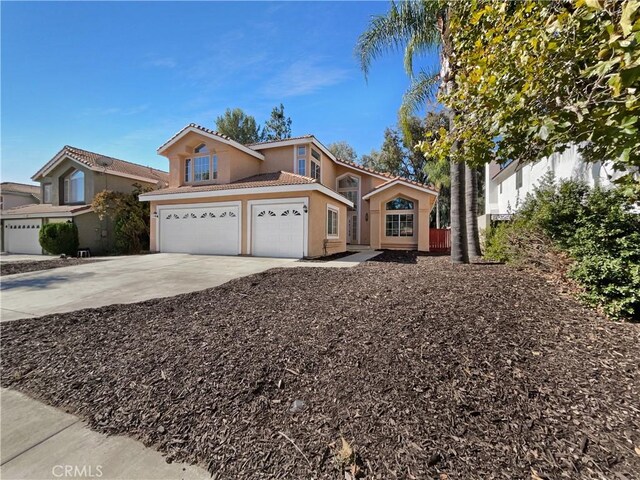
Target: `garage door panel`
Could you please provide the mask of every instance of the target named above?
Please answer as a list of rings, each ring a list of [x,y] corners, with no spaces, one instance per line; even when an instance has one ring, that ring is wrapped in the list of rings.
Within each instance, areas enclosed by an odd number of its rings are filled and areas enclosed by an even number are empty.
[[[257,256],[299,258],[303,257],[306,238],[305,231],[305,218],[304,203],[274,203],[272,204],[260,204],[252,206],[252,225],[251,229],[252,255]]]
[[[240,240],[239,225],[239,206],[233,205],[204,207],[192,206],[177,206],[173,208],[161,209],[159,214],[160,226],[160,251],[171,253],[212,254],[225,255],[239,255]]]
[[[42,223],[42,219],[23,219],[21,220],[5,220],[4,225],[4,247],[5,251],[10,253],[31,254],[39,255],[43,253],[39,241],[39,234]]]

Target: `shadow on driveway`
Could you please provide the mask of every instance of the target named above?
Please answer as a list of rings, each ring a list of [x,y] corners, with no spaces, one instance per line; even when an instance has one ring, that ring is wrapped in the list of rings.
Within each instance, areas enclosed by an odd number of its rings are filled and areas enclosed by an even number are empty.
[[[65,275],[55,274],[39,277],[7,279],[3,279],[0,285],[0,291],[19,289],[19,288],[30,289],[42,289],[50,287],[58,283],[70,281],[69,280],[72,276],[74,280],[81,279],[85,279],[96,274],[92,272],[88,272],[71,275]]]

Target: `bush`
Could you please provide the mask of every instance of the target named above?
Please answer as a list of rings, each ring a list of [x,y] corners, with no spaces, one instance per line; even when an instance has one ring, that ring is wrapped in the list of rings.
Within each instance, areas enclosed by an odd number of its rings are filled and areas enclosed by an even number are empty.
[[[582,289],[581,297],[590,304],[599,307],[612,318],[640,320],[640,216],[631,212],[627,198],[617,189],[589,189],[583,183],[568,181],[556,185],[549,176],[525,201],[511,223],[499,225],[487,232],[485,256],[491,259],[517,264],[533,265],[546,271],[561,267]],[[562,253],[570,256],[571,264],[565,267],[562,263]]]
[[[51,254],[58,255],[62,254],[73,255],[77,253],[79,243],[77,226],[73,223],[50,223],[42,226],[39,233],[39,243],[45,251]]]

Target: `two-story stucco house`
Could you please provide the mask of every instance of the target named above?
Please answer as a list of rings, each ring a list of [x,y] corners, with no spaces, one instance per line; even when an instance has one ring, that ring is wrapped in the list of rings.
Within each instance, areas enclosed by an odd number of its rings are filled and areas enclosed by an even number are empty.
[[[135,184],[158,188],[168,185],[168,173],[159,170],[69,146],[65,146],[33,176],[32,180],[40,183],[39,192],[42,203],[33,205],[23,205],[1,211],[3,250],[10,253],[39,254],[43,253],[39,243],[39,230],[43,224],[55,222],[72,222],[78,225],[80,248],[89,249],[93,254],[108,252],[113,244],[112,223],[107,219],[100,220],[91,206],[94,196],[105,189],[122,192],[132,192]]]
[[[0,210],[8,209],[23,205],[27,205],[40,203],[40,186],[13,182],[2,182],[0,185]]]
[[[338,159],[312,135],[298,137],[277,141],[243,145],[224,135],[191,123],[181,130],[158,149],[158,153],[169,159],[169,187],[141,195],[140,200],[151,202],[151,249],[162,252],[289,257],[315,257],[346,251],[347,244],[367,245],[375,249],[385,248],[429,250],[429,217],[438,193],[433,187],[375,171]]]

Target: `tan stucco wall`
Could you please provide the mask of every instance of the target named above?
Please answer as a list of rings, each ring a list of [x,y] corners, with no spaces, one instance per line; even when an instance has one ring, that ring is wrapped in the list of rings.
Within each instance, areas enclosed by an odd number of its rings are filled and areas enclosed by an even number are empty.
[[[0,195],[2,195],[2,209],[5,210],[19,206],[39,203],[37,199],[31,195],[11,192],[6,192],[0,191]]]
[[[194,157],[193,149],[204,142],[211,153],[218,154],[218,179],[197,183],[201,184],[224,184],[259,173],[263,160],[257,158],[233,147],[195,132],[190,132],[163,153],[169,160],[169,169],[170,173],[169,186],[176,187],[186,184],[184,180],[185,166],[185,159]]]
[[[378,193],[368,200],[370,210],[371,230],[371,247],[375,249],[386,248],[395,249],[417,249],[423,251],[429,251],[429,216],[435,202],[436,196],[426,192],[422,192],[404,185],[394,185],[394,186]],[[399,196],[414,202],[414,225],[414,235],[410,237],[386,237],[385,232],[385,216],[387,212],[385,206],[387,202]],[[404,213],[401,211],[391,211],[388,213]]]
[[[77,225],[79,240],[79,248],[90,248],[92,255],[108,253],[110,249],[110,245],[107,237],[102,236],[106,227],[101,223],[97,214],[91,212],[74,217],[73,222]]]
[[[295,172],[294,153],[297,146],[283,146],[285,147],[280,147],[264,149],[259,151],[265,156],[265,160],[260,167],[259,173],[267,173],[280,171]]]
[[[153,217],[158,205],[173,205],[241,201],[241,251],[243,255],[248,254],[247,247],[248,226],[250,219],[248,201],[253,200],[288,198],[308,198],[309,203],[308,257],[315,257],[324,255],[325,248],[327,203],[339,208],[339,239],[331,239],[327,245],[327,254],[346,251],[346,205],[331,198],[320,192],[310,191],[312,192],[298,192],[243,195],[232,195],[220,197],[155,201],[150,202],[151,222],[150,239],[150,247],[151,251],[157,251],[157,218]]]

